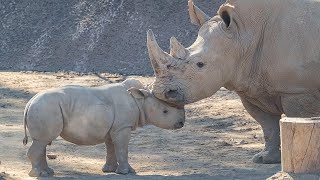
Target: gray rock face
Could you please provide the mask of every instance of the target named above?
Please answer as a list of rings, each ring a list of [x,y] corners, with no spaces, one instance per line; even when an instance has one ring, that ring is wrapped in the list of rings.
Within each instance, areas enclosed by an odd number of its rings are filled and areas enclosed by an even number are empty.
[[[198,28],[190,23],[187,10],[187,0],[67,0],[26,0],[1,0],[0,5],[0,70],[11,71],[29,70],[46,71],[70,70],[83,72],[94,71],[106,71],[111,73],[132,74],[152,74],[153,71],[149,62],[146,44],[146,31],[151,28],[158,36],[159,44],[163,49],[168,50],[170,37],[175,36],[186,46],[190,45],[196,38]],[[208,14],[214,16],[222,0],[199,0],[194,2]]]

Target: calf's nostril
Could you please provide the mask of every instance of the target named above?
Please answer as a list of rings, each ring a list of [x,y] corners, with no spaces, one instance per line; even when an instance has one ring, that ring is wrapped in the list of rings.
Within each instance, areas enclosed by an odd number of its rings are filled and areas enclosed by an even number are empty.
[[[175,124],[175,127],[176,129],[181,128],[184,126],[184,122],[179,122]]]

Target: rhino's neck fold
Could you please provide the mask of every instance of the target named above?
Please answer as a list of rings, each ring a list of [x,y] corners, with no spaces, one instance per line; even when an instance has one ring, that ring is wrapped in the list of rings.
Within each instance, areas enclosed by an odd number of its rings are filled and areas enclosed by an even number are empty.
[[[139,117],[137,121],[135,123],[134,127],[132,127],[132,130],[134,130],[138,127],[143,127],[146,123],[146,117],[144,108],[145,100],[144,98],[140,100],[137,99],[133,97],[134,100],[139,110]]]

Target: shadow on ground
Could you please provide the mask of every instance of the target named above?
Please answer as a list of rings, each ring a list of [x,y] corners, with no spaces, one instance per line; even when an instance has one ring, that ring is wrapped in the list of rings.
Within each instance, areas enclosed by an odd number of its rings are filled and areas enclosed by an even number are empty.
[[[16,99],[21,99],[26,101],[30,99],[30,98],[36,94],[32,93],[31,93],[28,91],[13,89],[6,87],[0,84],[0,93],[1,91],[0,98],[0,108],[7,108],[8,106],[11,107],[19,107],[22,105],[20,104],[13,104],[11,100],[13,99],[18,100]]]
[[[274,168],[274,173],[264,173],[263,170],[258,170],[260,171],[249,169],[233,169],[234,172],[237,172],[237,175],[215,175],[201,174],[179,175],[176,176],[172,175],[168,175],[170,176],[162,175],[144,175],[130,174],[126,175],[110,174],[101,175],[97,174],[93,174],[76,172],[60,172],[64,174],[60,177],[58,173],[55,177],[41,178],[39,178],[44,180],[47,179],[59,179],[63,180],[68,179],[95,179],[99,180],[99,179],[122,180],[128,180],[126,179],[135,180],[193,180],[191,179],[200,180],[221,180],[248,179],[266,179],[271,176],[278,172],[278,168]],[[247,174],[251,174],[250,178]]]

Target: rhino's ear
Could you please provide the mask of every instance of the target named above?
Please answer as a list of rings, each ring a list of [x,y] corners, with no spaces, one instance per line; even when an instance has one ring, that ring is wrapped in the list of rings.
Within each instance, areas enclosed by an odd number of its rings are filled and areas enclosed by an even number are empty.
[[[223,5],[219,8],[218,13],[222,19],[226,26],[226,28],[230,28],[230,26],[236,22],[231,22],[234,21],[234,18],[232,18],[232,13],[234,9],[234,6],[233,6],[229,4],[225,4]]]
[[[192,24],[196,25],[201,26],[211,18],[200,9],[198,7],[194,5],[193,0],[189,0],[188,3],[188,8],[190,19]]]
[[[129,88],[127,91],[134,97],[138,99],[145,98],[149,96],[150,94],[151,93],[147,91],[147,90],[135,88],[136,87],[131,87],[133,88]]]

